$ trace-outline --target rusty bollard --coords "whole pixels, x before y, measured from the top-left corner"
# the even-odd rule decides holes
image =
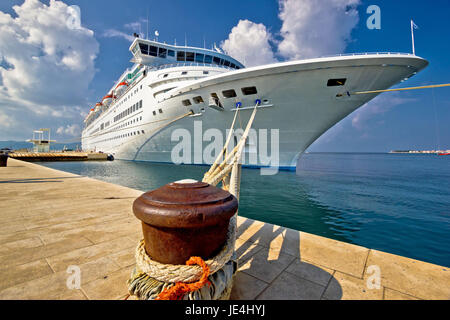
[[[192,256],[199,256],[206,260],[218,253],[226,241],[229,221],[238,208],[238,200],[228,192],[205,183],[192,180],[182,180],[170,183],[158,189],[145,193],[133,202],[133,211],[136,217],[142,221],[142,226],[146,252],[153,260],[166,264],[184,264]]]
[[[0,167],[5,167],[7,166],[8,154],[2,153],[0,153]]]

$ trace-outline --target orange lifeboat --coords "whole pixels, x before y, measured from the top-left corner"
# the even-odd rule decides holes
[[[102,104],[106,107],[109,107],[112,102],[113,96],[112,94],[107,94],[109,95],[105,95],[102,100]]]
[[[121,95],[126,89],[128,87],[128,83],[125,81],[124,81],[120,83],[116,86],[115,93],[117,96]]]
[[[86,117],[85,121],[89,120],[93,114],[94,112],[94,108],[91,108],[90,111]]]
[[[96,103],[95,107],[94,112],[97,112],[101,110],[102,104],[103,103],[100,102]]]

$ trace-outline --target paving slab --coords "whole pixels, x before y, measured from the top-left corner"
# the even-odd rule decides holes
[[[44,167],[38,164],[9,159],[7,168],[0,168],[0,281],[0,299],[124,299],[127,295],[126,281],[135,265],[134,253],[137,244],[142,237],[141,224],[134,216],[131,209],[134,199],[142,194],[142,190],[136,190]],[[235,276],[231,299],[237,299],[401,299],[450,299],[450,273],[449,268],[390,254],[239,216],[236,249],[239,269]],[[80,270],[80,288],[68,288],[68,281],[73,274],[74,267]],[[374,281],[374,270],[379,270],[379,281]],[[373,289],[374,283],[380,286]]]
[[[384,286],[421,299],[450,299],[450,269],[448,268],[408,258],[371,249],[367,263],[367,268],[373,265],[377,266],[380,271],[382,285]]]

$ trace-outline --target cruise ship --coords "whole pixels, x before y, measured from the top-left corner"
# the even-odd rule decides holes
[[[216,48],[212,50],[186,46],[171,45],[136,37],[130,47],[132,67],[126,70],[101,100],[91,109],[84,121],[82,136],[82,148],[86,151],[100,151],[110,154],[117,159],[174,163],[173,155],[181,142],[180,132],[190,132],[192,141],[184,141],[189,150],[182,149],[184,164],[209,164],[214,156],[206,157],[205,153],[214,139],[207,132],[219,132],[225,140],[236,113],[235,128],[244,128],[253,110],[257,109],[252,129],[255,134],[250,135],[243,151],[243,165],[257,167],[275,167],[288,170],[295,169],[298,158],[317,138],[342,119],[375,97],[379,93],[351,94],[355,92],[387,89],[411,77],[428,65],[428,61],[413,54],[393,53],[368,53],[343,55],[276,63],[247,68],[240,62]],[[277,152],[276,160],[269,155]],[[236,130],[234,142],[239,138]]]

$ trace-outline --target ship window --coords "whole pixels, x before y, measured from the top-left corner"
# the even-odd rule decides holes
[[[194,61],[194,52],[186,52],[186,61]]]
[[[159,113],[163,113],[162,109],[158,109]]]
[[[224,63],[225,66],[230,66],[230,62],[227,60],[225,60]]]
[[[220,58],[216,57],[213,57],[213,62],[216,64],[220,64]]]
[[[141,53],[146,55],[150,54],[148,52],[148,45],[143,43],[139,43],[139,46],[141,50]]]
[[[185,75],[189,72],[185,71],[184,71],[180,74],[183,75]]]
[[[193,99],[194,103],[199,104],[199,103],[203,103],[204,102],[201,96],[195,96],[197,97],[193,97]]]
[[[169,74],[165,74],[164,73],[163,78],[166,78],[168,75]]]
[[[247,87],[241,88],[241,90],[244,95],[248,95],[257,94],[257,90],[256,87],[252,86],[254,87]]]
[[[173,50],[168,50],[168,56],[174,57],[175,55],[175,51]]]
[[[240,67],[238,66],[236,66],[236,69],[240,69]]]
[[[347,78],[341,78],[337,79],[329,79],[327,83],[327,86],[341,86],[345,85],[346,79]]]
[[[226,98],[230,98],[235,97],[237,96],[235,90],[232,89],[228,90],[222,91],[223,96]]]
[[[142,100],[140,100],[139,104],[139,108],[142,108]]]
[[[183,99],[182,104],[185,106],[190,106],[191,104],[190,100],[188,99],[184,100]]]
[[[185,61],[185,52],[183,51],[177,51],[177,61]]]
[[[195,61],[201,63],[203,63],[204,58],[204,54],[198,53],[196,53],[195,57]]]
[[[156,116],[156,111],[153,111],[153,115]]]
[[[203,71],[203,74],[209,74],[209,71]]]
[[[235,68],[236,67],[234,63],[231,63],[230,66],[231,68]]]
[[[153,56],[157,56],[158,47],[154,46],[152,46],[150,45],[149,55]]]
[[[207,63],[211,63],[212,61],[212,56],[208,55],[205,55],[205,57],[204,62]]]
[[[158,56],[161,58],[166,58],[167,53],[167,49],[165,48],[159,48]]]

